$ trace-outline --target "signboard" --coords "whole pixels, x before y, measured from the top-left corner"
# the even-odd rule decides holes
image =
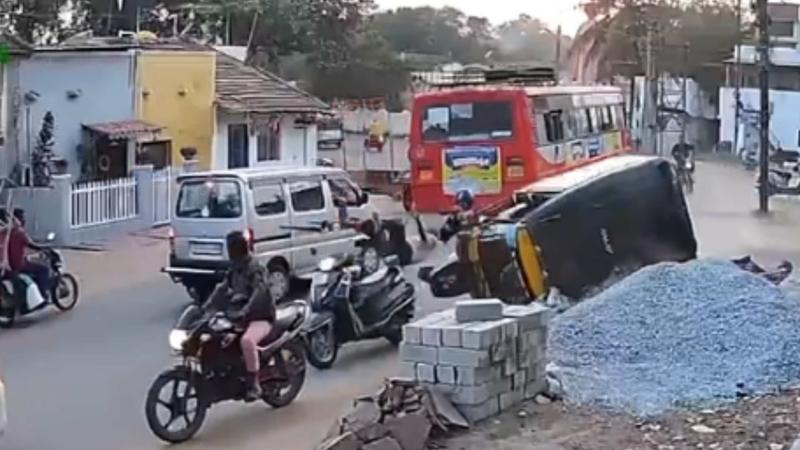
[[[443,189],[446,194],[453,195],[461,190],[469,190],[474,194],[496,194],[502,192],[502,184],[500,158],[500,151],[499,147],[481,146],[464,146],[445,149],[443,153]]]

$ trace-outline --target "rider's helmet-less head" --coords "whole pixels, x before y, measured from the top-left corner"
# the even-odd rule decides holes
[[[230,233],[226,237],[226,242],[228,253],[230,260],[234,262],[246,259],[249,255],[249,244],[247,239],[242,231],[235,231]]]

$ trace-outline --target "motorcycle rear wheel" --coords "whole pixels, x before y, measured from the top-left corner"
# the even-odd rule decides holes
[[[145,408],[147,423],[152,432],[159,438],[166,442],[175,444],[184,442],[194,437],[201,427],[205,419],[208,407],[207,403],[203,399],[189,369],[182,367],[177,367],[161,373],[153,383],[148,391]],[[162,422],[158,414],[159,407],[166,408],[169,413],[169,418],[166,423]],[[171,396],[167,401],[161,397],[162,390],[172,382]],[[185,426],[174,431],[169,428],[177,421],[183,422]],[[190,411],[189,403],[193,398],[196,402],[194,410]],[[180,387],[181,383],[187,385],[180,396]],[[191,412],[195,412],[193,416],[189,417]]]
[[[53,300],[53,304],[61,311],[65,312],[73,309],[77,304],[79,296],[79,286],[76,277],[71,274],[67,273],[61,275],[58,280],[58,284],[52,290],[51,295]]]
[[[302,344],[298,342],[293,342],[280,350],[284,361],[288,377],[288,381],[277,385],[270,381],[262,384],[262,388],[264,392],[262,399],[268,404],[274,408],[281,408],[286,406],[293,402],[299,394],[304,384],[306,373],[306,369],[304,349]]]

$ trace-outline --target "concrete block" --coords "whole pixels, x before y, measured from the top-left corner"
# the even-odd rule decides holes
[[[432,323],[432,324],[424,326],[421,331],[422,331],[422,344],[426,346],[431,346],[438,347],[442,345],[442,329],[437,327],[437,323]]]
[[[442,345],[446,347],[452,347],[457,348],[462,347],[462,326],[449,326],[442,329]]]
[[[546,360],[540,360],[535,364],[531,365],[526,371],[527,373],[526,378],[527,382],[537,381],[537,380],[546,378],[546,367],[547,363]]]
[[[437,382],[436,375],[436,366],[430,364],[420,363],[416,365],[416,380],[420,382],[435,383]]]
[[[541,378],[539,379],[528,383],[525,387],[525,392],[524,397],[526,400],[534,398],[538,395],[547,392],[547,382],[546,378]]]
[[[490,349],[490,352],[492,363],[502,363],[507,359],[513,357],[516,353],[516,345],[514,345],[513,341],[503,341],[492,345]]]
[[[461,323],[480,321],[489,321],[503,319],[503,303],[498,299],[487,299],[485,300],[470,300],[457,302],[455,309],[456,320]]]
[[[512,390],[521,389],[524,393],[524,388],[528,381],[527,377],[528,371],[524,369],[520,369],[520,370],[513,374],[511,378],[512,378]]]
[[[458,409],[467,420],[474,424],[498,414],[500,410],[498,397],[494,397],[481,404],[477,405],[465,405],[457,406]]]
[[[503,324],[496,321],[491,322],[465,324],[461,331],[461,347],[469,349],[488,349],[494,344],[501,341],[502,331]]]
[[[449,398],[453,393],[457,391],[458,386],[446,384],[421,383],[421,385],[429,389],[434,390],[445,396]]]
[[[508,410],[513,407],[518,405],[524,400],[525,388],[521,387],[499,395],[500,411],[503,412]]]
[[[366,444],[361,447],[362,450],[403,450],[399,443],[394,439],[390,437],[385,437],[385,438]]]
[[[437,356],[438,352],[436,347],[431,347],[402,343],[399,349],[399,354],[401,361],[410,362],[415,362],[433,364],[437,364]]]
[[[478,368],[466,367],[456,367],[456,372],[457,384],[461,386],[472,386],[484,384],[502,378],[502,367],[498,366],[493,366],[491,367],[482,367]]]
[[[403,327],[403,342],[410,344],[418,345],[422,343],[422,331],[421,327],[415,324],[408,324]]]
[[[492,381],[481,385],[473,386],[464,386],[458,387],[455,391],[450,394],[450,400],[457,405],[478,405],[501,394],[511,390],[511,380],[507,378]]]
[[[526,346],[546,346],[546,333],[545,329],[538,329],[526,331],[521,333],[520,337],[520,341]]]
[[[504,319],[500,322],[502,323],[501,334],[501,341],[513,340],[517,338],[519,334],[519,328],[517,322],[513,319]]]
[[[443,384],[453,385],[457,385],[457,379],[456,368],[452,366],[444,366],[440,365],[436,367],[436,379],[438,383]]]
[[[528,305],[521,305],[505,306],[503,313],[504,317],[515,319],[519,325],[522,332],[528,331],[534,329],[546,327],[549,322],[552,318],[554,314],[553,310],[539,303],[535,303]]]
[[[438,349],[438,363],[442,365],[465,367],[484,367],[490,365],[490,355],[488,350],[477,350],[443,347]]]
[[[415,380],[416,378],[416,363],[410,362],[401,361],[399,364],[398,376],[401,378]]]

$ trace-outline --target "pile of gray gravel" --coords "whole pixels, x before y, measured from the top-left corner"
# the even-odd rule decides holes
[[[643,416],[655,416],[672,409],[704,407],[733,400],[742,395],[765,393],[800,380],[800,301],[795,297],[787,297],[782,290],[759,277],[743,271],[730,262],[698,260],[684,264],[666,263],[642,269],[596,296],[581,303],[555,318],[551,325],[548,344],[549,371],[558,381],[562,394],[568,402]]]

